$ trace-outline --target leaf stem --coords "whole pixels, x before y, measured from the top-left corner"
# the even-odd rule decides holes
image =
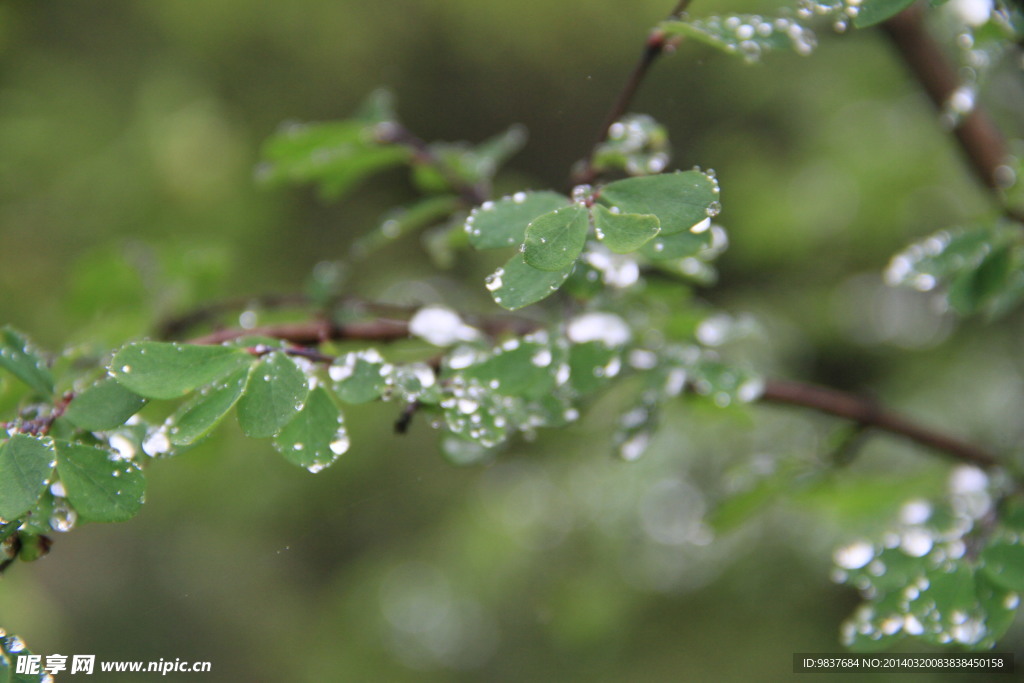
[[[628,111],[634,97],[652,65],[661,54],[665,52],[669,42],[663,32],[656,28],[649,33],[641,56],[628,77],[603,121],[597,138],[581,169],[572,177],[573,185],[592,183],[598,175],[593,165],[593,155],[596,147],[607,140],[609,128]],[[667,19],[678,19],[686,12],[692,0],[680,0]]]

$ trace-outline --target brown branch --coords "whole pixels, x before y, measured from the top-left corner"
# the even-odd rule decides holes
[[[843,391],[799,382],[784,380],[770,380],[766,383],[761,402],[799,406],[851,420],[868,427],[904,437],[919,444],[954,457],[962,461],[987,468],[1001,464],[995,456],[981,448],[957,438],[924,426],[884,409],[875,402]]]
[[[606,141],[611,126],[627,112],[637,91],[645,78],[650,68],[660,55],[664,53],[669,42],[662,31],[655,29],[648,36],[641,57],[631,72],[602,123],[597,139],[579,172],[573,175],[573,185],[593,183],[598,174],[593,165],[593,157],[596,147]],[[680,0],[668,18],[675,19],[684,15],[692,0]]]
[[[320,320],[269,325],[245,329],[229,329],[221,330],[190,340],[191,344],[219,344],[250,336],[261,336],[284,340],[300,345],[315,345],[329,341],[352,340],[388,342],[409,337],[408,324],[403,321],[384,319],[377,319],[369,321],[341,324]]]
[[[942,112],[961,84],[955,68],[928,32],[924,24],[924,8],[918,4],[883,22],[882,27],[905,63],[937,108]],[[997,126],[980,106],[976,105],[957,121],[951,131],[965,156],[973,173],[981,183],[994,192],[1002,200],[1001,191],[1006,188],[1001,179],[1001,168],[1006,165],[1009,154],[1005,140]],[[1010,213],[1019,221],[1022,216]]]
[[[767,403],[798,406],[850,420],[869,428],[897,435],[965,462],[987,468],[998,466],[1000,461],[986,450],[955,437],[922,425],[885,409],[874,401],[843,391],[790,380],[768,380],[760,401]],[[306,322],[272,325],[246,330],[224,330],[191,340],[194,344],[217,344],[252,335],[282,339],[298,345],[314,345],[328,341],[351,340],[389,342],[409,337],[408,323],[400,320],[377,319],[340,325],[318,320]],[[522,335],[540,328],[537,323],[517,318],[500,319],[492,318],[483,321],[480,327],[492,337],[507,333]],[[412,407],[399,420],[395,427],[400,430],[406,428],[417,407]]]

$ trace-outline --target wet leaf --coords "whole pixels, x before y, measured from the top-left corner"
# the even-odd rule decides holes
[[[516,310],[545,298],[557,290],[569,276],[573,269],[573,263],[559,271],[544,271],[531,267],[525,262],[522,254],[516,254],[504,265],[487,278],[486,286],[495,302],[508,310]]]
[[[554,387],[555,381],[553,369],[556,365],[556,355],[560,355],[547,344],[524,342],[519,342],[510,348],[498,348],[485,360],[462,371],[464,377],[474,379],[500,393],[507,396],[520,396],[530,399],[540,398],[546,394]]]
[[[50,395],[54,392],[53,379],[44,360],[35,352],[31,343],[26,337],[9,325],[0,330],[0,365],[36,392],[43,395]]]
[[[699,233],[688,231],[666,236],[660,235],[655,237],[641,248],[641,253],[650,259],[659,261],[692,257],[696,256],[709,246],[711,241],[711,232],[710,230]]]
[[[990,545],[983,551],[981,556],[983,563],[982,569],[992,582],[1006,589],[1024,593],[1024,546],[1005,542],[997,542]]]
[[[373,348],[349,353],[337,359],[328,369],[328,373],[333,382],[333,390],[343,402],[356,404],[371,401],[381,397],[385,387],[382,371],[385,364],[383,357]]]
[[[274,439],[274,446],[288,461],[312,472],[318,472],[333,463],[337,458],[348,450],[350,441],[341,414],[328,393],[323,387],[317,387],[311,391],[305,405]]]
[[[775,50],[791,50],[801,55],[809,55],[817,44],[813,32],[791,19],[784,17],[776,18],[743,14],[733,14],[688,20],[675,20],[663,22],[659,28],[668,35],[691,38],[728,54],[739,56],[749,63],[756,62],[766,53]]]
[[[560,271],[574,263],[583,249],[589,227],[588,211],[578,204],[561,208],[536,218],[528,225],[525,235],[525,248],[523,254],[526,263],[535,268],[546,271]]]
[[[858,12],[853,21],[855,27],[863,28],[875,25],[897,14],[913,4],[914,0],[863,0],[858,6]]]
[[[352,247],[353,254],[361,257],[375,251],[399,238],[410,234],[437,223],[457,210],[462,202],[458,197],[451,195],[445,195],[425,198],[410,206],[401,208],[391,212],[385,217],[377,228],[359,239]]]
[[[57,472],[67,494],[68,499],[82,518],[97,522],[113,522],[124,521],[134,516],[142,506],[145,490],[145,478],[140,468],[133,462],[114,458],[109,451],[91,446],[58,441],[57,450]]]
[[[465,229],[471,244],[478,249],[500,248],[520,245],[524,241],[527,227],[537,217],[568,205],[570,201],[566,196],[550,191],[520,192],[493,202],[486,202],[472,211],[465,224]]]
[[[605,173],[610,170],[620,170],[632,176],[655,174],[664,170],[670,160],[668,135],[666,129],[650,116],[641,114],[628,114],[609,127],[607,139],[595,147],[591,163],[593,170],[599,173]]]
[[[179,407],[166,423],[169,442],[177,447],[193,444],[208,434],[224,417],[236,403],[244,391],[250,375],[250,368],[243,368],[220,382],[205,388]]]
[[[170,399],[182,396],[203,385],[211,383],[252,363],[254,357],[243,349],[224,346],[209,346],[156,342],[138,342],[127,345],[115,354],[109,369],[110,374],[124,387],[141,396],[157,399]]]
[[[630,214],[617,214],[600,205],[595,205],[593,214],[597,236],[599,240],[615,253],[624,254],[634,252],[647,243],[660,232],[660,222],[656,216],[652,215]]]
[[[686,171],[659,175],[626,179],[611,183],[600,190],[599,201],[605,205],[618,207],[624,214],[654,214],[660,221],[662,235],[670,235],[689,230],[717,212],[718,188],[716,181],[701,171]]]
[[[966,315],[977,312],[1006,287],[1014,267],[1013,253],[1007,245],[986,253],[975,269],[962,271],[950,284],[949,295],[949,302],[957,312]]]
[[[64,415],[70,422],[79,428],[92,431],[109,430],[120,426],[145,406],[148,400],[130,391],[111,377],[103,379],[76,395],[69,405]]]
[[[0,447],[0,518],[13,519],[21,515],[34,505],[47,485],[54,466],[55,452],[52,438],[38,438],[23,434],[15,434]]]
[[[309,391],[306,375],[288,356],[281,352],[272,352],[263,357],[253,368],[244,392],[237,404],[237,413],[240,426],[248,436],[260,438],[273,436],[285,426],[303,406]]]

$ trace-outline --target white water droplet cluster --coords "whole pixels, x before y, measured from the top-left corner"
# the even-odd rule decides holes
[[[446,307],[440,306],[428,306],[418,310],[409,321],[409,332],[437,346],[450,346],[458,342],[472,341],[482,336],[478,330],[466,324],[456,312]]]
[[[610,348],[620,347],[628,343],[632,337],[631,329],[625,321],[619,316],[611,313],[601,312],[588,312],[572,318],[567,324],[566,333],[569,340],[578,344],[593,341],[598,341]]]

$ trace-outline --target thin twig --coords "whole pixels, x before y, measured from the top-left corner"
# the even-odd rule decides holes
[[[987,468],[998,466],[1000,461],[986,450],[955,437],[922,425],[886,409],[874,401],[840,390],[789,380],[768,380],[760,401],[766,403],[799,406],[850,420],[869,428],[897,435],[965,462]],[[340,325],[319,321],[273,325],[247,330],[225,330],[191,340],[197,344],[216,344],[252,335],[282,339],[297,345],[314,345],[328,341],[351,340],[389,342],[407,338],[409,334],[408,322],[388,319],[378,319],[363,322]],[[525,334],[539,328],[536,323],[514,318],[510,320],[487,319],[481,327],[492,336],[508,333]],[[411,415],[400,418],[396,427],[406,426]]]
[[[924,7],[915,5],[884,22],[881,26],[896,48],[905,63],[938,110],[943,111],[961,84],[956,70],[924,26]],[[1009,154],[1005,139],[996,125],[980,105],[976,104],[953,125],[952,132],[976,177],[1002,201],[1002,190],[1006,188],[1002,179]],[[1008,210],[1008,214],[1018,220],[1024,218],[1020,213]]]
[[[904,437],[919,444],[954,457],[962,461],[987,468],[998,466],[1000,461],[992,454],[970,443],[919,424],[897,414],[887,411],[874,401],[834,389],[789,380],[768,380],[761,398],[761,402],[799,406],[851,420],[868,427]]]
[[[573,184],[588,184],[593,182],[598,174],[593,165],[593,154],[596,147],[607,140],[609,128],[627,112],[637,91],[645,78],[651,66],[666,49],[668,42],[663,32],[656,28],[650,32],[639,60],[631,72],[602,123],[598,136],[582,168],[573,178]],[[668,18],[677,20],[685,13],[692,0],[680,0]]]

